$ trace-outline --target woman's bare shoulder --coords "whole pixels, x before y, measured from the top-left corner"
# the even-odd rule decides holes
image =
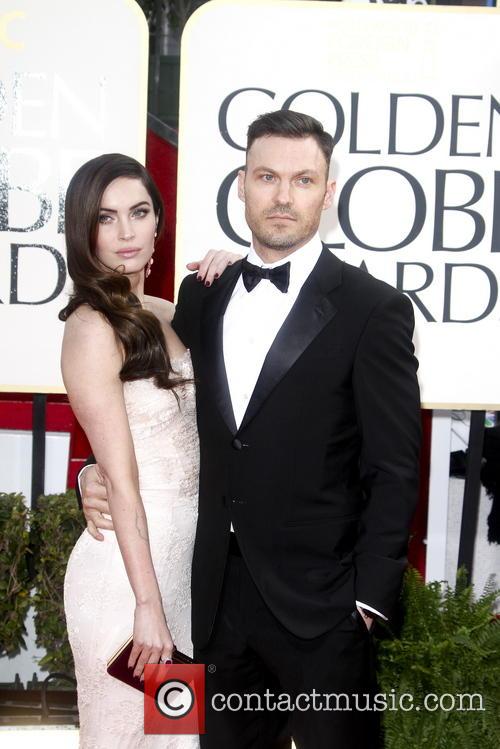
[[[67,319],[65,323],[65,335],[71,334],[76,335],[84,335],[91,332],[106,336],[113,333],[110,323],[104,315],[87,304],[82,304],[74,310]]]
[[[148,295],[145,295],[144,306],[157,316],[162,324],[170,324],[173,318],[175,311],[175,305],[169,301],[161,298]]]
[[[61,354],[61,367],[63,380],[70,398],[84,398],[96,388],[96,382],[101,388],[110,383],[119,383],[119,374],[123,365],[123,351],[112,327],[104,315],[86,305],[80,305],[68,318],[65,325]]]
[[[106,358],[121,360],[121,350],[117,338],[111,325],[103,314],[86,304],[82,304],[72,312],[65,323],[62,351],[63,360],[66,365],[70,365],[73,357],[77,356],[80,361],[83,356],[96,356],[105,355]],[[101,363],[105,360],[101,359]]]

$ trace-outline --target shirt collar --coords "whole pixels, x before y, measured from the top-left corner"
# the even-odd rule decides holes
[[[296,286],[298,284],[302,285],[305,281],[318,261],[322,251],[322,242],[317,232],[306,244],[286,257],[273,263],[264,263],[258,255],[252,244],[247,257],[248,262],[263,268],[273,268],[284,264],[290,261],[290,285]]]

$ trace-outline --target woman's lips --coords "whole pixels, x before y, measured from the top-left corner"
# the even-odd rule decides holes
[[[117,252],[118,255],[124,258],[129,258],[133,257],[138,254],[141,250],[140,248],[129,248],[118,251]]]

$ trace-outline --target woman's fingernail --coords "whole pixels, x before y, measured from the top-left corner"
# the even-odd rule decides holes
[[[202,281],[202,276],[200,275],[197,276],[197,281]]]
[[[218,279],[219,278],[219,274],[217,273],[215,274],[214,275],[214,279]]]
[[[208,281],[206,281],[205,284],[206,287],[208,287],[212,284]]]

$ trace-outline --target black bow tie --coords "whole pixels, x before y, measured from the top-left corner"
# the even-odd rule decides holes
[[[251,291],[257,286],[261,279],[266,279],[270,281],[283,293],[287,293],[290,277],[290,261],[274,268],[262,268],[250,263],[245,259],[242,262],[242,278],[247,292]]]

